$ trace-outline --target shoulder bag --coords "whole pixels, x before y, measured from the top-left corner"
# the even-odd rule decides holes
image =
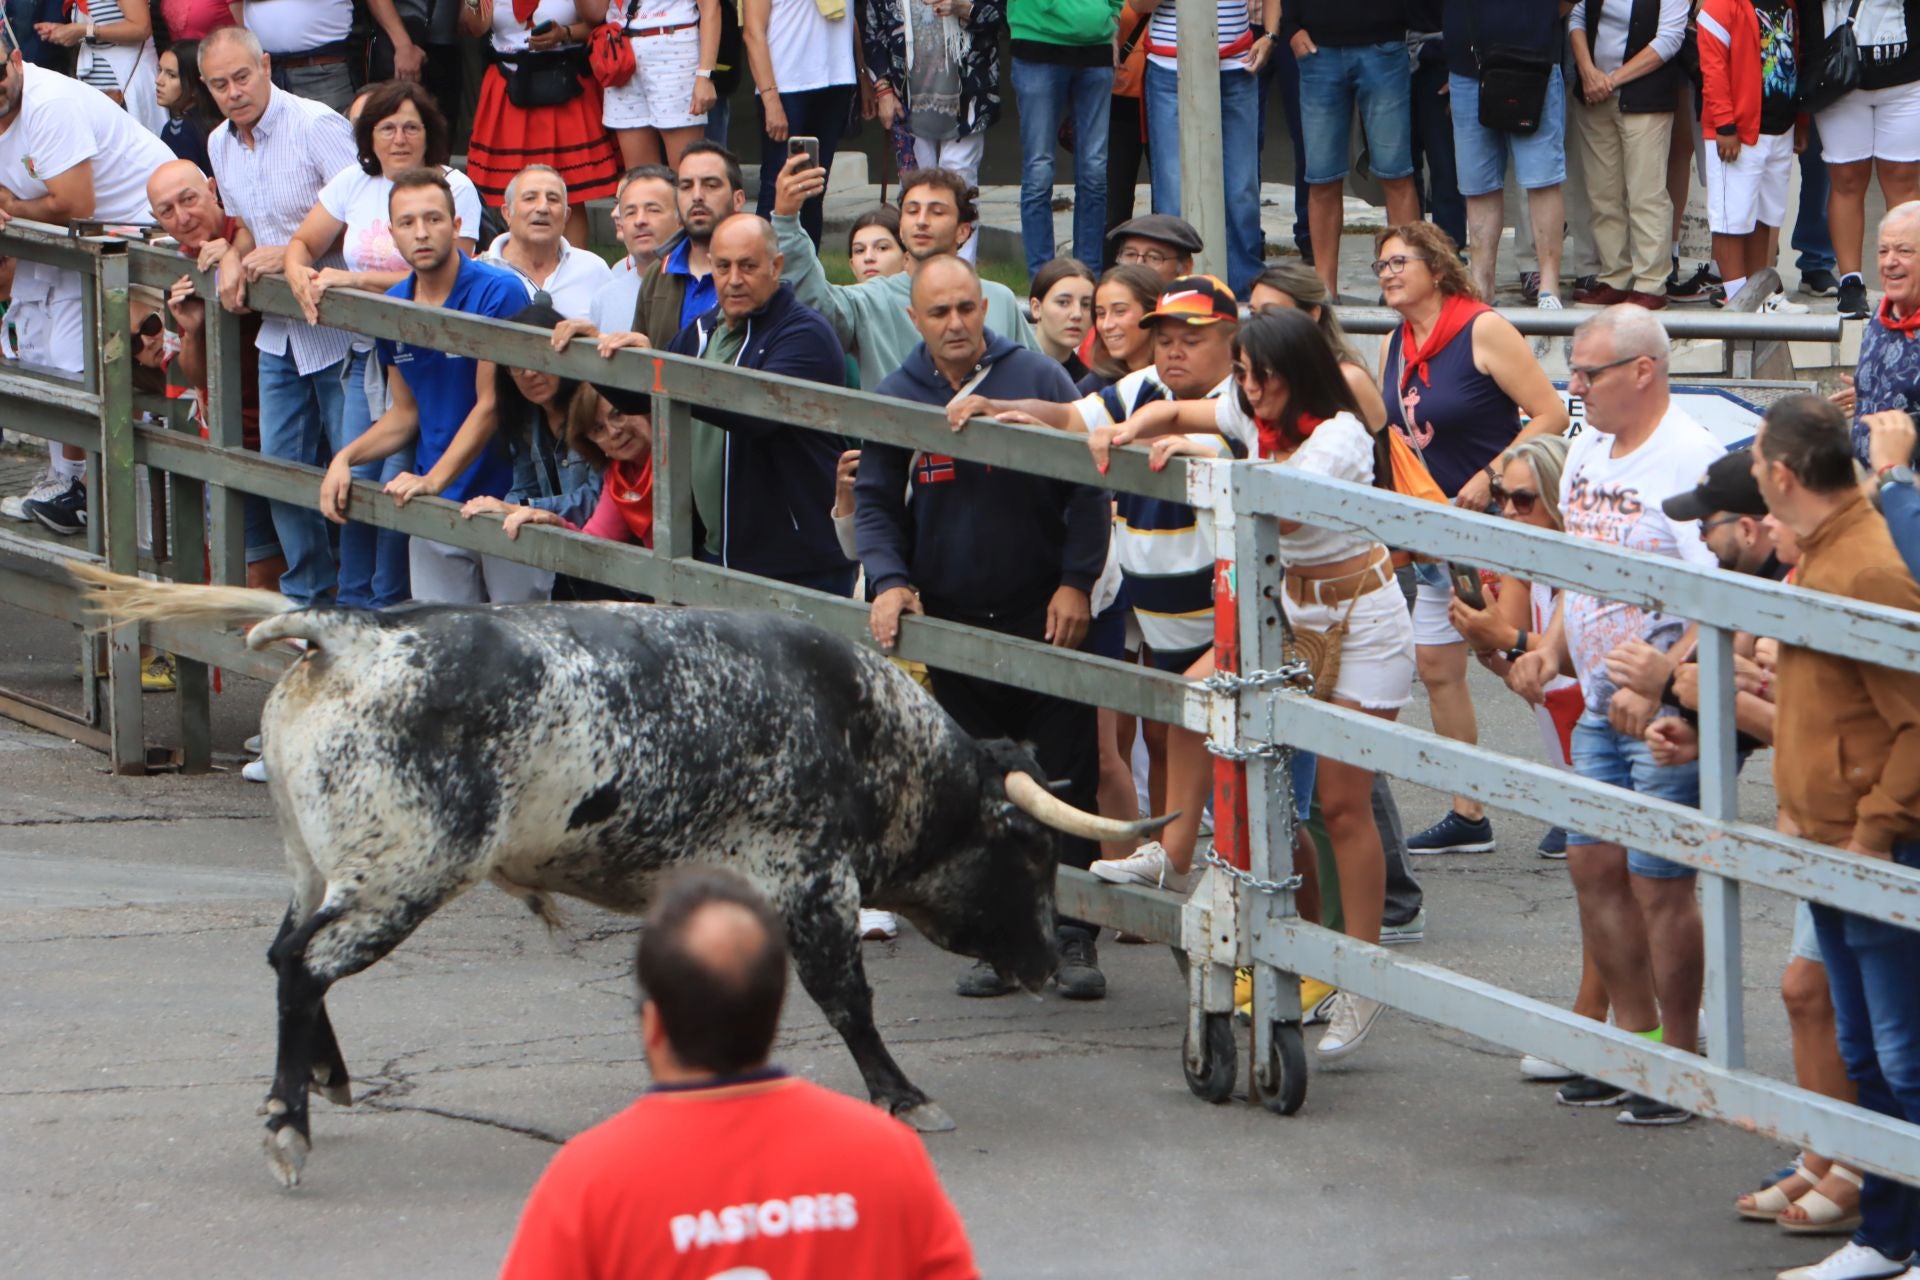
[[[1825,36],[1810,71],[1800,81],[1806,87],[1802,95],[1802,107],[1809,112],[1816,113],[1831,106],[1848,93],[1860,87],[1862,76],[1862,62],[1854,26],[1862,0],[1854,0],[1843,23]]]
[[[1547,95],[1555,63],[1545,52],[1523,46],[1481,44],[1477,28],[1477,0],[1468,0],[1472,21],[1472,48],[1479,74],[1478,121],[1483,127],[1519,136],[1533,135],[1538,129],[1544,116]]]

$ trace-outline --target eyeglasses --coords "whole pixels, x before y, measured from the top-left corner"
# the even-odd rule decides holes
[[[1504,510],[1507,506],[1511,506],[1516,514],[1523,517],[1531,515],[1540,497],[1538,492],[1521,489],[1508,490],[1495,484],[1490,489],[1490,496],[1496,508]]]
[[[1709,520],[1703,520],[1700,525],[1702,534],[1709,532],[1719,527],[1736,523],[1743,518],[1740,514],[1728,514]]]
[[[1631,363],[1642,357],[1638,355],[1633,355],[1595,366],[1581,366],[1569,364],[1568,369],[1570,383],[1573,378],[1579,378],[1591,385],[1596,379],[1598,375],[1610,369]]]
[[[1117,257],[1117,262],[1126,265],[1144,265],[1156,268],[1170,264],[1177,260],[1175,256],[1155,249],[1142,250],[1129,248],[1121,250]]]
[[[139,326],[137,331],[139,335],[145,338],[159,337],[164,332],[164,322],[162,316],[156,311],[146,316]]]
[[[374,136],[389,141],[399,136],[416,137],[424,135],[425,127],[423,123],[416,121],[390,121],[379,123],[373,130]]]
[[[1372,273],[1377,277],[1387,274],[1398,275],[1402,274],[1410,262],[1430,263],[1432,259],[1423,255],[1396,254],[1390,257],[1374,260],[1370,265]]]

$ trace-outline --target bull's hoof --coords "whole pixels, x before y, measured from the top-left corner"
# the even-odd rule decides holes
[[[929,1100],[895,1110],[894,1116],[920,1133],[952,1132],[957,1128],[956,1123],[937,1103]]]
[[[264,1147],[270,1170],[285,1190],[292,1190],[299,1185],[301,1174],[311,1147],[309,1138],[290,1125],[274,1130],[270,1130],[265,1134]]]
[[[352,1103],[350,1082],[345,1079],[334,1081],[330,1068],[317,1063],[312,1069],[312,1089],[333,1104],[342,1107],[350,1107]]]

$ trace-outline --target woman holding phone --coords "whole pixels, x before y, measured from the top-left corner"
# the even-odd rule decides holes
[[[856,91],[855,24],[842,5],[839,17],[827,18],[817,0],[744,0],[741,11],[743,40],[759,106],[761,125],[759,215],[768,219],[773,212],[776,182],[791,153],[805,150],[811,162],[831,171],[839,139],[847,126]],[[803,203],[800,223],[817,248],[823,232],[823,192]]]

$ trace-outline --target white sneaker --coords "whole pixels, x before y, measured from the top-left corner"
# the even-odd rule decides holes
[[[256,733],[247,739],[243,745],[243,751],[256,757],[263,754],[263,735]]]
[[[1769,296],[1763,306],[1765,312],[1775,314],[1806,314],[1811,310],[1808,306],[1790,300],[1783,290]]]
[[[899,927],[895,914],[887,911],[862,908],[859,912],[859,932],[862,939],[868,941],[893,940],[898,937]]]
[[[1564,306],[1560,298],[1554,292],[1542,291],[1538,296],[1536,305],[1537,309],[1554,311],[1563,310]]]
[[[268,770],[263,759],[256,759],[244,765],[241,771],[242,777],[251,782],[266,784],[269,780]]]
[[[1909,1264],[1905,1261],[1895,1261],[1871,1247],[1849,1242],[1819,1262],[1778,1272],[1777,1280],[1889,1280],[1906,1274]]]
[[[1523,1077],[1533,1081],[1546,1082],[1566,1081],[1578,1078],[1577,1073],[1543,1058],[1528,1053],[1520,1060],[1520,1069]]]
[[[67,480],[56,476],[50,465],[42,470],[27,493],[0,498],[0,516],[22,522],[30,522],[33,518],[25,509],[24,503],[31,501],[47,501],[64,493],[70,484]]]
[[[1173,871],[1167,851],[1159,841],[1147,841],[1124,859],[1095,861],[1089,868],[1092,875],[1105,882],[1115,884],[1135,884],[1186,893],[1189,889],[1191,874]]]
[[[1346,992],[1341,992],[1333,1000],[1328,1029],[1319,1042],[1316,1051],[1322,1060],[1338,1059],[1355,1051],[1366,1037],[1384,1008],[1383,1004]]]

